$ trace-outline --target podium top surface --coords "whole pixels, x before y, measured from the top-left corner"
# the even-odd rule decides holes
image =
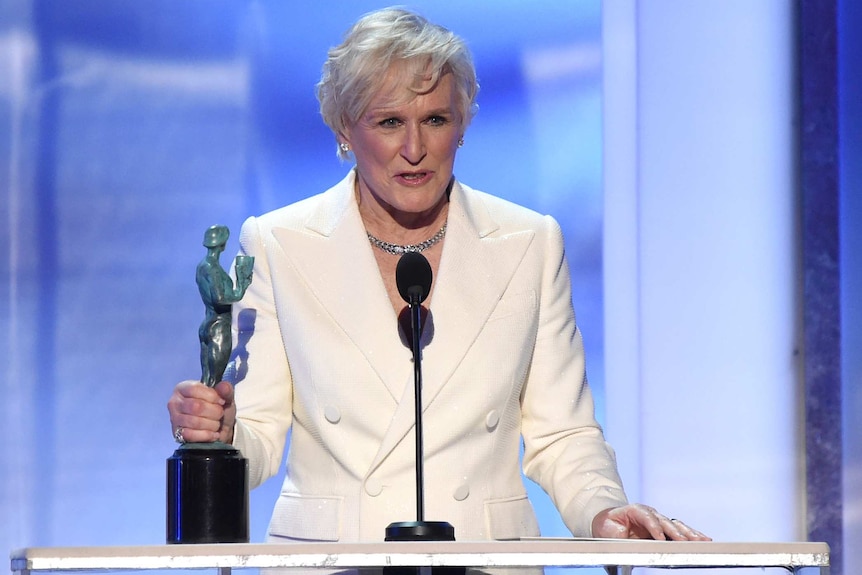
[[[347,543],[235,544],[28,548],[15,551],[10,555],[12,572],[80,570],[124,570],[287,567],[322,568],[350,568],[392,566],[530,567],[535,566],[620,566],[674,568],[717,567],[784,567],[792,569],[829,566],[829,546],[824,543],[739,543],[588,539],[529,539],[520,541]]]

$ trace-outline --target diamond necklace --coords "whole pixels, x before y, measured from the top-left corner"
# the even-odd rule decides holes
[[[445,223],[434,236],[418,244],[404,245],[393,244],[379,239],[368,232],[366,232],[369,240],[372,245],[385,252],[394,255],[400,255],[411,252],[420,253],[426,250],[436,244],[444,238],[447,227],[447,223]]]

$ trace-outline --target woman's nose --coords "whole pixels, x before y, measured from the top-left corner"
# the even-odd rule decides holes
[[[414,165],[418,164],[424,157],[426,152],[421,127],[417,126],[409,126],[406,131],[402,149],[402,156],[410,163]]]

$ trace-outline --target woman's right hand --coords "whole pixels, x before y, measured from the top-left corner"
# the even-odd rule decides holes
[[[232,443],[234,426],[236,418],[236,407],[234,403],[234,388],[229,382],[223,381],[211,388],[198,381],[189,381],[180,382],[175,388],[167,404],[169,413],[172,433],[177,441],[204,443],[219,441],[228,444]]]

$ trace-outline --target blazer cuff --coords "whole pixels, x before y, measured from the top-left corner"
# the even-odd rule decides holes
[[[606,509],[618,507],[628,504],[627,499],[623,490],[605,487],[600,489],[598,493],[592,492],[587,496],[580,496],[571,501],[562,512],[562,518],[574,537],[593,537],[592,530],[592,522],[596,515]]]

